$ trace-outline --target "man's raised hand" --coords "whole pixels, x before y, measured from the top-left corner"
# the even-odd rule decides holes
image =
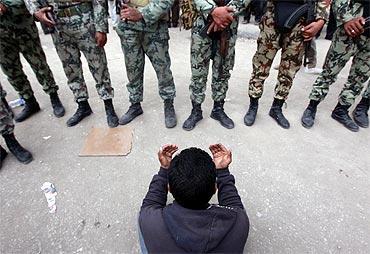
[[[232,155],[231,151],[221,144],[214,144],[209,146],[209,148],[213,156],[213,160],[215,164],[216,168],[216,169],[220,169],[227,168],[232,161]]]
[[[172,160],[172,157],[174,153],[178,150],[178,146],[174,144],[167,144],[160,148],[159,152],[158,153],[158,157],[160,164],[162,168],[168,169]]]

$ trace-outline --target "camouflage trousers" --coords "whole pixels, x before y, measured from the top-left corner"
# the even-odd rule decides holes
[[[363,98],[370,98],[370,79],[367,86],[367,87],[364,92],[363,94]]]
[[[43,50],[40,41],[37,28],[34,22],[30,27],[9,29],[0,28],[0,62],[1,68],[7,77],[9,82],[23,99],[28,99],[34,94],[29,81],[24,73],[20,57],[20,52],[30,65],[38,81],[42,86],[43,90],[48,94],[58,91],[58,86],[57,86],[52,73],[49,67]]]
[[[108,69],[106,56],[104,48],[101,48],[96,45],[95,30],[91,10],[91,13],[86,13],[70,17],[58,18],[59,25],[57,26],[59,31],[52,34],[53,41],[55,45],[58,55],[62,63],[65,74],[68,80],[68,84],[74,95],[76,102],[87,100],[89,98],[87,86],[83,74],[81,58],[81,51],[87,60],[89,69],[96,83],[96,89],[101,99],[105,100],[114,98],[114,90],[111,85],[110,75]]]
[[[14,130],[13,113],[7,104],[5,99],[6,93],[4,89],[3,91],[1,84],[0,85],[0,133],[1,135],[8,134],[12,134]]]
[[[196,26],[192,28],[191,43],[191,74],[192,72],[191,82],[189,89],[191,93],[190,98],[193,101],[199,104],[203,103],[205,99],[205,93],[207,85],[207,80],[209,69],[210,60],[212,59],[212,80],[211,84],[212,94],[212,99],[215,101],[221,101],[225,99],[228,88],[228,82],[230,78],[230,71],[233,69],[235,60],[235,47],[237,36],[237,30],[238,22],[234,21],[230,26],[230,37],[228,41],[228,48],[224,57],[220,53],[220,40],[211,39],[210,37],[200,35],[200,29],[204,26]]]
[[[350,72],[346,82],[339,96],[339,102],[343,105],[352,105],[357,97],[361,92],[365,83],[370,78],[370,38],[365,36],[354,38],[347,36],[342,25],[342,27],[338,28],[334,35],[331,45],[327,53],[323,69],[323,71],[314,83],[311,93],[309,97],[311,100],[322,101],[329,91],[329,86],[335,82],[339,73],[350,59],[353,56],[352,64],[350,70]]]
[[[297,24],[290,32],[284,33],[279,32],[274,26],[274,14],[270,9],[261,20],[260,25],[260,34],[257,41],[257,50],[252,60],[253,70],[249,85],[249,96],[255,98],[261,98],[263,91],[264,83],[269,75],[270,69],[277,52],[281,47],[282,51],[277,83],[275,87],[275,98],[283,100],[286,100],[293,83],[296,74],[301,67],[304,50],[304,44],[302,32],[303,23]]]
[[[144,75],[145,55],[147,55],[156,73],[158,81],[159,95],[163,100],[170,99],[174,99],[176,95],[176,91],[172,73],[170,68],[171,62],[168,50],[169,50],[169,37],[167,24],[163,23],[158,25],[158,30],[154,32],[148,32],[131,29],[123,28],[119,26],[116,30],[121,40],[121,46],[124,54],[127,77],[129,81],[126,86],[129,93],[129,99],[131,103],[143,102],[143,83]]]
[[[315,68],[317,64],[317,55],[316,44],[316,40],[315,38],[310,42],[310,46],[307,53],[307,67],[310,68]]]

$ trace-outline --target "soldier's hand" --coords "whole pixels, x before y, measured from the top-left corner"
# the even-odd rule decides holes
[[[135,8],[130,7],[126,4],[123,4],[121,9],[120,16],[121,20],[127,20],[135,22],[139,21],[144,18],[143,17],[141,13]]]
[[[213,20],[217,25],[218,26],[223,29],[227,27],[234,19],[233,15],[234,11],[234,8],[226,6],[222,6],[224,7],[217,7],[212,11],[211,15],[213,19]]]
[[[168,169],[172,160],[172,157],[174,153],[178,150],[178,146],[173,144],[167,144],[160,148],[159,152],[158,153],[158,157],[160,164],[162,168]]]
[[[232,161],[232,155],[231,151],[221,144],[213,144],[215,145],[210,145],[210,147],[209,148],[213,156],[213,160],[215,164],[216,168],[216,169],[220,169],[227,168]]]
[[[347,35],[351,37],[356,37],[360,35],[364,32],[365,19],[362,17],[358,17],[349,21],[344,24],[344,28]]]
[[[4,14],[7,10],[7,8],[4,4],[0,3],[0,16]]]
[[[53,27],[55,24],[56,23],[49,19],[47,13],[53,10],[52,9],[51,7],[44,7],[34,13],[34,16],[41,22],[46,25],[50,27]]]
[[[96,42],[98,47],[104,47],[107,41],[107,37],[106,33],[100,32],[96,32],[95,35]]]
[[[320,30],[321,30],[325,23],[325,21],[321,19],[320,19],[316,21],[311,23],[303,28],[302,29],[303,33],[304,41],[309,41],[313,39]]]

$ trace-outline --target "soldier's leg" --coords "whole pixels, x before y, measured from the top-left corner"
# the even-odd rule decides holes
[[[30,65],[32,69],[35,74],[38,81],[42,86],[43,90],[50,96],[51,103],[53,108],[53,112],[55,116],[60,117],[64,116],[65,110],[60,100],[57,92],[59,88],[56,84],[55,80],[48,64],[46,58],[45,54],[42,48],[37,28],[33,22],[33,25],[29,27],[26,34],[22,34],[20,44],[20,49],[23,55],[27,61]]]
[[[283,114],[282,107],[284,103],[287,98],[292,85],[296,74],[301,67],[304,50],[304,44],[302,32],[303,24],[297,24],[289,33],[285,34],[282,40],[282,51],[277,83],[275,87],[275,94],[273,103],[270,110],[269,115],[282,127],[286,129],[290,128],[290,124]]]
[[[52,73],[47,62],[45,54],[42,48],[41,44],[36,25],[34,24],[28,31],[29,34],[25,35],[24,39],[20,44],[20,48],[21,52],[27,61],[30,65],[35,74],[38,81],[42,86],[43,90],[48,94],[55,93],[59,89],[55,81]]]
[[[22,68],[22,64],[20,58],[20,54],[19,56],[20,50],[19,41],[12,36],[14,35],[8,34],[10,35],[5,37],[3,36],[0,37],[0,62],[1,68],[3,72],[7,77],[9,82],[22,98],[27,99],[31,98],[33,96],[33,92],[29,81]]]
[[[192,29],[191,44],[191,51],[190,55],[191,63],[191,74],[192,72],[191,83],[189,89],[191,93],[190,98],[192,102],[192,111],[190,115],[186,120],[183,125],[183,129],[188,131],[192,130],[201,119],[203,119],[202,113],[201,106],[205,98],[205,94],[207,82],[207,78],[208,74],[211,55],[212,40],[210,38],[199,35],[200,27],[197,27]]]
[[[331,44],[326,56],[323,68],[323,70],[313,85],[311,92],[309,96],[310,102],[303,114],[301,120],[303,126],[307,128],[311,128],[314,124],[318,104],[325,98],[329,90],[330,85],[335,82],[339,73],[344,67],[350,58],[353,54],[355,48],[355,44],[353,40],[345,34],[343,27],[339,27],[335,33]]]
[[[19,34],[15,32],[10,34],[1,35],[0,40],[0,64],[3,71],[6,76],[7,76],[10,83],[19,94],[25,101],[25,105],[20,114],[15,117],[15,121],[19,122],[23,121],[40,110],[39,104],[37,102],[30,84],[22,68],[22,64],[20,58],[21,45],[23,44],[25,40],[29,40],[32,39],[27,36],[27,33],[24,39],[23,35],[19,35]]]
[[[279,43],[280,35],[276,30],[274,26],[274,15],[271,10],[268,10],[266,14],[262,19],[259,25],[260,30],[260,34],[257,40],[257,50],[252,60],[253,69],[250,81],[249,82],[249,90],[250,104],[247,112],[244,118],[244,123],[248,126],[252,126],[255,121],[258,109],[258,99],[262,96],[264,83],[269,75],[270,69],[277,52],[280,47]]]
[[[176,126],[177,122],[175,111],[173,105],[173,100],[176,94],[175,85],[173,79],[172,73],[170,68],[171,62],[168,50],[170,49],[168,43],[169,37],[168,30],[166,26],[161,25],[157,32],[144,34],[143,47],[145,52],[148,56],[155,70],[158,79],[159,93],[162,99],[164,100],[165,124],[167,128],[172,128]]]
[[[235,46],[237,35],[237,22],[233,22],[231,25],[231,32],[232,36],[228,39],[227,52],[225,56],[221,56],[220,49],[222,43],[219,41],[217,41],[217,52],[213,60],[212,69],[212,98],[214,101],[214,106],[210,117],[220,122],[223,127],[230,129],[234,128],[234,123],[231,118],[228,117],[224,111],[224,102],[228,88],[228,82],[230,78],[230,71],[233,69],[235,60]]]
[[[313,39],[310,44],[310,46],[308,52],[306,53],[307,55],[307,62],[308,60],[307,68],[311,69],[316,67],[317,63],[317,58],[316,43],[316,39]]]
[[[353,58],[352,64],[349,75],[347,81],[342,90],[339,96],[338,104],[332,115],[334,119],[335,119],[351,130],[359,130],[354,125],[348,114],[348,109],[354,102],[356,98],[361,92],[365,83],[370,77],[370,38],[366,38],[365,36],[361,36],[357,41],[357,50]],[[368,114],[369,106],[369,83],[360,102],[356,107],[353,113],[354,121],[360,126],[364,128],[369,126]],[[340,115],[340,119],[338,120],[338,111],[344,113]]]
[[[74,98],[78,105],[77,109],[73,116],[67,120],[67,126],[71,127],[79,123],[83,119],[93,113],[88,102],[88,92],[86,84],[83,76],[82,63],[80,59],[81,55],[76,38],[71,34],[63,33],[62,37],[57,33],[53,33],[52,36],[58,55],[62,63],[64,71],[68,81],[68,85],[74,95]]]
[[[2,135],[9,150],[20,162],[26,164],[32,161],[32,154],[21,146],[16,139],[14,135],[14,123],[12,118],[13,116],[12,112],[7,103],[5,99],[5,93],[2,88],[0,83],[0,134]],[[5,150],[1,149],[2,157]]]
[[[321,102],[326,96],[329,90],[329,86],[335,82],[340,71],[342,70],[353,54],[355,46],[355,44],[352,38],[346,35],[344,30],[341,26],[335,33],[332,42],[328,51],[326,57],[322,72],[316,80],[314,84],[311,92],[309,96],[310,100]]]
[[[129,93],[129,98],[131,105],[127,112],[120,118],[119,123],[123,125],[127,124],[140,115],[143,114],[143,111],[140,104],[143,100],[143,82],[144,74],[145,56],[144,51],[142,45],[143,36],[143,32],[127,29],[122,29],[119,25],[116,31],[119,36],[121,41],[121,45],[125,60],[126,72],[129,83],[126,86]]]

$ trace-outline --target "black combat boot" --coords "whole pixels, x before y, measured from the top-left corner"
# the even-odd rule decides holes
[[[131,104],[128,110],[119,120],[119,124],[121,125],[125,125],[132,121],[134,119],[138,116],[144,113],[143,112],[140,102],[136,103]]]
[[[350,117],[348,113],[348,109],[351,107],[347,105],[341,105],[338,101],[338,103],[335,108],[332,112],[331,117],[336,120],[340,123],[342,124],[348,129],[354,132],[358,132],[359,131],[359,127],[357,125]]]
[[[302,116],[301,120],[302,126],[309,129],[310,128],[314,125],[315,116],[317,111],[317,107],[320,102],[321,101],[311,100],[310,101],[308,106],[305,110]]]
[[[164,101],[164,106],[165,124],[166,128],[172,128],[176,126],[177,124],[177,120],[173,103],[173,99],[168,99]]]
[[[244,119],[244,121],[245,125],[250,126],[252,126],[254,124],[256,117],[256,116],[258,109],[258,98],[256,98],[250,97],[250,103],[248,111],[245,116]]]
[[[112,104],[112,99],[107,99],[109,100],[104,100],[105,109],[106,113],[108,126],[111,128],[117,127],[119,123],[119,120],[117,115],[114,109],[113,102]]]
[[[223,101],[214,102],[214,106],[212,111],[210,117],[220,122],[222,126],[228,129],[230,129],[234,128],[234,123],[232,119],[228,117],[224,111],[223,104],[224,106],[224,101],[222,100]]]
[[[291,128],[290,127],[290,124],[288,120],[285,117],[282,112],[282,107],[285,101],[283,100],[277,99],[275,98],[271,107],[269,114],[273,119],[275,119],[278,124],[279,125],[284,128],[287,129]]]
[[[192,110],[190,115],[183,124],[183,129],[189,131],[193,129],[199,121],[203,119],[201,107],[201,104],[196,103],[192,101]]]
[[[6,157],[7,155],[7,153],[5,149],[3,149],[0,145],[0,160],[1,158],[0,165],[0,169],[2,167],[2,163]]]
[[[25,105],[23,109],[14,119],[16,122],[21,122],[25,120],[31,116],[39,111],[40,111],[40,107],[33,94],[29,99],[24,99],[25,103]]]
[[[367,128],[369,127],[369,123],[368,112],[370,104],[370,98],[365,98],[363,97],[353,112],[353,117],[356,124],[363,128]]]
[[[78,107],[75,113],[67,122],[67,126],[70,127],[71,127],[76,125],[86,117],[92,114],[92,110],[87,100],[78,102],[77,101]]]
[[[18,160],[19,161],[25,164],[26,164],[30,163],[33,159],[32,154],[21,146],[16,139],[14,135],[15,134],[6,134],[4,135],[3,135],[6,144],[9,150]]]
[[[57,92],[55,92],[50,94],[50,99],[53,110],[54,115],[59,118],[65,115],[65,110],[60,100]]]

